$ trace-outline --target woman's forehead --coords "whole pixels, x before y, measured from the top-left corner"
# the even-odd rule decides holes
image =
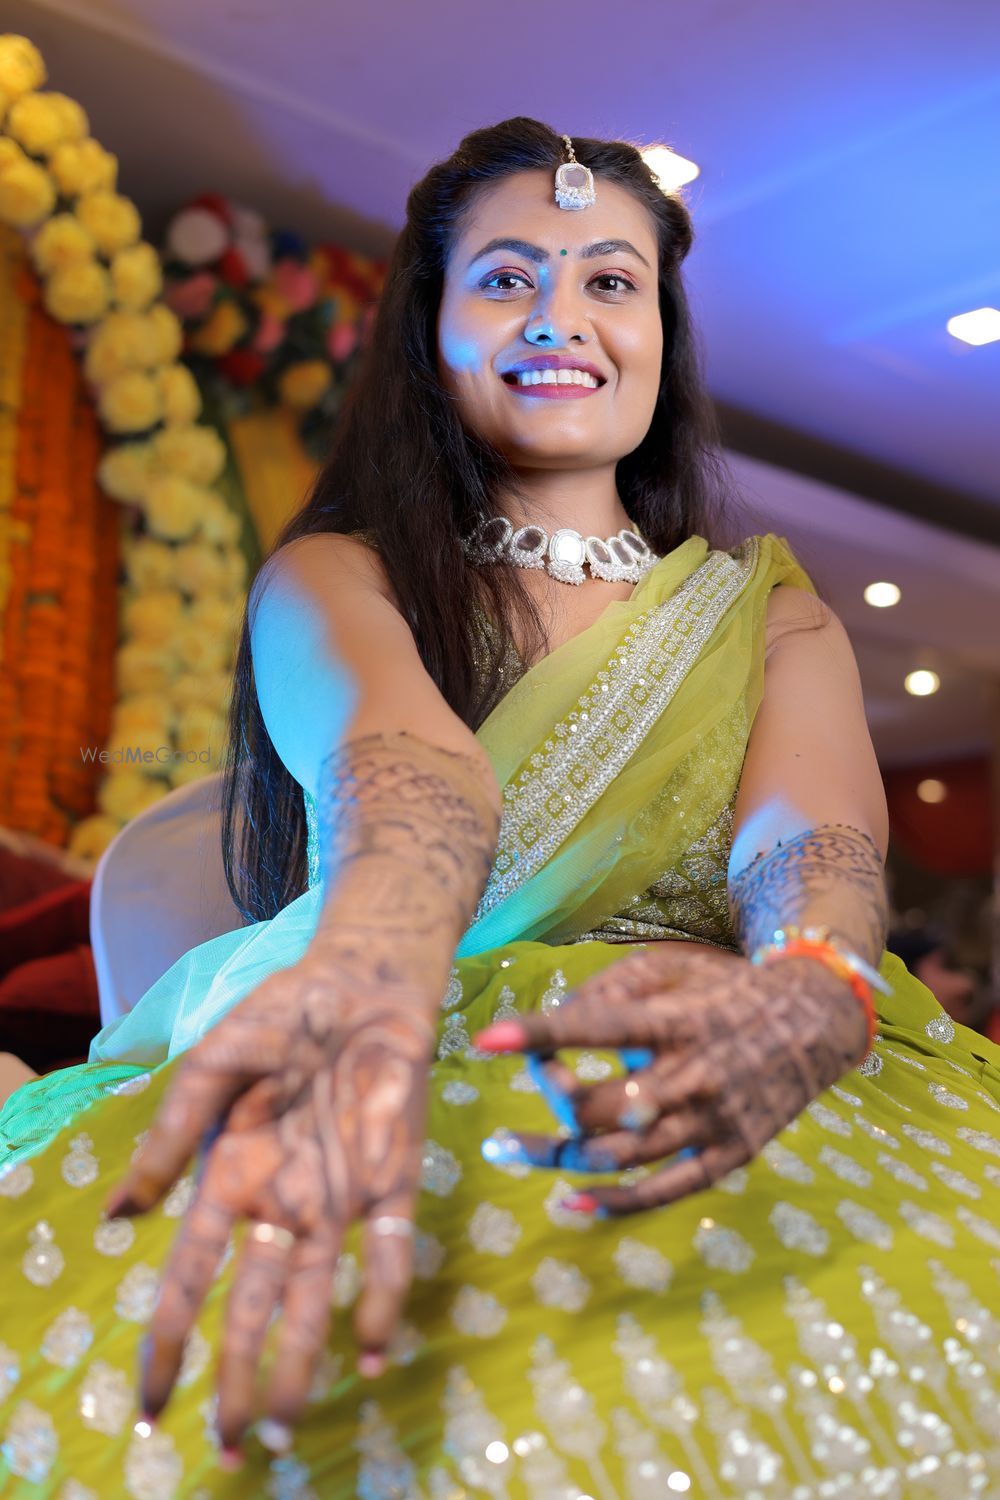
[[[559,207],[554,198],[554,173],[544,169],[515,173],[481,190],[471,205],[452,248],[452,264],[462,270],[471,257],[493,238],[519,240],[574,255],[578,250],[596,241],[626,239],[651,261],[656,255],[655,227],[648,209],[626,188],[595,176],[597,203],[583,210],[572,212]]]

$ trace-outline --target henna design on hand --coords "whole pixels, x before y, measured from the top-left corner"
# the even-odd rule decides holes
[[[379,1368],[411,1282],[411,1240],[375,1233],[367,1226],[383,1215],[412,1220],[420,1176],[428,1071],[435,1041],[437,1008],[452,952],[487,880],[500,822],[480,765],[409,735],[368,735],[348,742],[326,764],[321,820],[335,865],[315,939],[300,962],[269,977],[239,1003],[182,1060],[129,1174],[106,1206],[109,1215],[141,1213],[158,1203],[202,1143],[204,1162],[194,1201],[175,1243],[145,1345],[142,1384],[143,1408],[154,1417],[171,1396],[186,1339],[233,1231],[244,1218],[279,1225],[295,1237],[290,1251],[248,1236],[241,1253],[227,1309],[219,1374],[219,1430],[224,1444],[234,1446],[255,1413],[255,1371],[273,1310],[284,1307],[276,1361],[266,1401],[267,1416],[286,1425],[300,1416],[328,1326],[332,1279],[344,1234],[354,1219],[364,1220],[365,1285],[353,1318],[365,1368]]]
[[[377,1000],[349,976],[319,1004],[295,1008],[297,992],[316,982],[289,969],[273,976],[222,1020],[183,1061],[150,1131],[108,1213],[144,1212],[160,1200],[196,1147],[206,1125],[232,1100],[224,1127],[207,1154],[193,1204],[177,1236],[145,1343],[141,1392],[144,1410],[154,1417],[165,1406],[177,1376],[184,1345],[232,1233],[242,1217],[280,1225],[296,1236],[291,1252],[246,1238],[226,1313],[219,1372],[219,1432],[225,1445],[234,1446],[256,1412],[256,1369],[271,1316],[283,1304],[276,1362],[266,1402],[267,1415],[286,1424],[300,1417],[328,1327],[332,1279],[344,1233],[351,1221],[391,1214],[411,1219],[419,1184],[426,1105],[426,1081],[435,1038],[434,1020],[408,995]],[[365,1233],[365,1288],[355,1313],[355,1330],[363,1350],[383,1351],[401,1312],[410,1279],[410,1240]]]
[[[665,1204],[711,1185],[754,1156],[809,1103],[863,1058],[868,1045],[867,1018],[848,984],[814,959],[789,957],[760,969],[742,956],[675,943],[661,943],[620,960],[586,982],[549,1016],[537,1012],[491,1027],[474,1039],[478,1047],[552,1054],[557,1048],[649,1049],[654,1060],[628,1077],[586,1087],[557,1060],[543,1062],[553,1087],[558,1079],[582,1132],[569,1148],[541,1135],[516,1135],[511,1151],[531,1165],[606,1172],[659,1161],[671,1153],[686,1153],[630,1188],[596,1187],[578,1199],[578,1206],[618,1215]],[[757,859],[732,883],[731,900],[738,932],[747,949],[768,941],[784,922],[823,925],[872,963],[880,961],[884,938],[886,902],[881,857],[867,834],[833,825],[805,833]],[[621,1128],[639,1098],[646,1107],[641,1111],[643,1130]]]

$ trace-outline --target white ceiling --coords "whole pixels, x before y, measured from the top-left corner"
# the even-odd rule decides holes
[[[29,35],[45,52],[53,86],[82,100],[98,138],[121,158],[121,187],[139,203],[154,239],[180,202],[210,188],[259,207],[273,222],[382,255],[392,247],[410,186],[469,129],[525,112],[568,132],[666,143],[701,164],[701,176],[685,190],[698,235],[684,272],[706,351],[708,377],[738,471],[805,554],[858,645],[875,738],[887,760],[983,748],[990,740],[990,684],[1000,678],[1000,552],[986,541],[1000,541],[1000,343],[971,349],[946,334],[945,318],[1000,299],[1000,5],[992,0],[690,0],[493,6],[484,0],[370,0],[360,7],[320,0],[3,0],[0,25]],[[909,700],[900,687],[905,669],[937,661],[944,687],[934,700]],[[878,576],[899,582],[904,600],[895,610],[875,612],[860,602],[860,587]],[[906,513],[980,539],[963,541],[904,517]]]

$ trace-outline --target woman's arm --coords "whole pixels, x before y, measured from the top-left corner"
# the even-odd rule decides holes
[[[363,1223],[364,1284],[352,1314],[363,1374],[380,1373],[412,1276],[412,1224],[420,1182],[428,1066],[434,1049],[436,1016],[453,951],[486,881],[498,829],[500,793],[487,758],[429,680],[371,554],[348,538],[304,538],[275,555],[263,572],[251,637],[256,684],[266,725],[284,765],[318,798],[328,878],[317,933],[301,960],[266,977],[222,1018],[179,1063],[144,1142],[107,1206],[108,1215],[142,1213],[159,1201],[201,1143],[204,1151],[196,1192],[174,1244],[143,1350],[142,1409],[154,1418],[168,1401],[194,1319],[221,1263],[228,1235],[242,1220],[250,1220],[227,1305],[219,1367],[218,1429],[223,1444],[236,1445],[255,1413],[257,1371],[272,1315],[282,1305],[281,1328],[264,1411],[286,1425],[301,1416],[329,1322],[332,1280],[346,1229],[357,1219]],[[355,692],[354,722],[340,746],[345,670]]]
[[[265,568],[251,638],[256,685],[266,726],[282,762],[317,799],[326,894],[313,949],[360,967],[369,975],[429,984],[435,996],[444,986],[453,951],[472,914],[490,869],[499,824],[500,792],[488,758],[467,726],[453,713],[426,672],[375,553],[353,538],[324,534],[300,539],[280,551]],[[335,706],[344,669],[355,684],[356,702],[346,743],[336,746]]]
[[[811,594],[783,586],[772,593],[769,603],[764,695],[752,729],[740,782],[729,871],[729,896],[737,934],[747,954],[770,941],[782,924],[827,927],[832,938],[876,966],[883,952],[887,919],[883,866],[887,837],[886,799],[865,718],[857,666],[847,634],[832,611]]]

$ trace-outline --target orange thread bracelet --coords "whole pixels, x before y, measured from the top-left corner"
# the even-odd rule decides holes
[[[789,928],[776,933],[774,942],[762,946],[755,951],[750,961],[757,965],[765,966],[782,957],[806,956],[821,962],[833,973],[848,984],[865,1013],[868,1032],[868,1047],[869,1051],[877,1034],[877,1018],[874,1007],[871,982],[852,963],[854,955],[847,955],[828,941],[806,936],[799,936],[797,930]]]

